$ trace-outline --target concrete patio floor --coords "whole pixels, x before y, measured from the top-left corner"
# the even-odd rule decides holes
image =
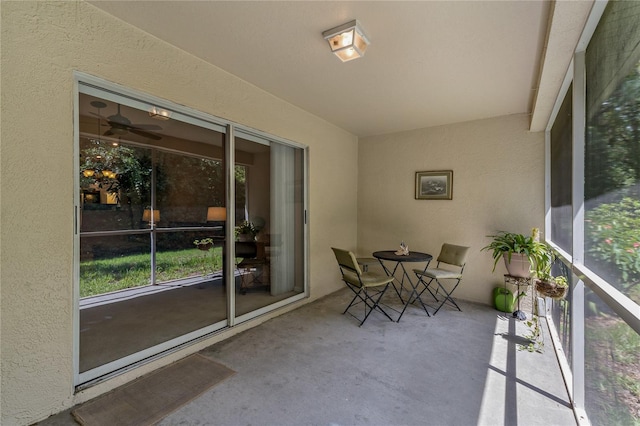
[[[530,329],[524,324],[483,304],[460,302],[463,313],[446,307],[434,317],[427,317],[421,308],[410,306],[400,323],[391,322],[381,314],[373,313],[361,328],[352,316],[341,314],[350,299],[350,292],[345,289],[205,349],[202,353],[235,370],[236,374],[165,418],[159,425],[528,425],[576,425],[548,331],[544,331],[545,349],[542,354],[519,349]],[[74,421],[68,409],[38,424],[49,426],[74,425]],[[398,305],[393,295],[387,294],[388,303]]]

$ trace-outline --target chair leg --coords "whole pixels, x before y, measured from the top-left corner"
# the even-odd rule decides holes
[[[361,327],[362,325],[371,313],[373,311],[377,309],[386,316],[389,320],[393,322],[393,319],[379,306],[379,302],[389,286],[389,283],[387,283],[383,290],[377,292],[378,297],[374,300],[372,296],[369,296],[366,287],[364,290],[366,300],[364,301],[366,306],[370,308],[368,313],[365,316],[365,317],[360,324]],[[373,302],[373,306],[368,304],[367,300]]]
[[[362,299],[360,295],[359,294],[362,290],[361,288],[357,290],[354,287],[347,283],[347,287],[354,293],[354,297],[353,298],[347,307],[344,311],[343,314],[347,313],[348,310],[353,306],[355,301],[359,298]]]
[[[364,302],[364,317],[360,323],[359,326],[360,327],[362,326],[368,317],[374,309],[370,304],[369,306],[368,300],[371,300],[371,298],[367,293],[366,287],[363,292],[364,292],[365,298],[361,300]],[[369,307],[369,309],[367,312],[367,307]]]
[[[430,287],[434,280],[434,278],[433,278],[427,283],[425,283],[422,279],[420,280],[423,284],[425,287],[420,293],[421,296],[423,294],[426,289],[436,301],[440,301],[439,300],[436,294],[437,294],[437,289],[435,294]]]
[[[433,315],[435,316],[440,309],[447,301],[447,300],[451,303],[460,311],[461,311],[461,309],[457,304],[452,297],[452,295],[455,290],[460,283],[460,279],[459,278],[450,292],[447,292],[444,286],[437,279],[436,282],[444,294],[445,297],[435,311]]]
[[[420,297],[424,291],[424,289],[419,294],[417,290],[418,283],[416,283],[416,288],[413,288],[407,300],[397,320],[399,322],[410,303],[411,304],[418,300],[428,316],[432,316],[429,313],[425,304]],[[424,285],[424,281],[421,281],[423,284]]]
[[[350,313],[355,318],[361,321],[359,325],[361,327],[373,310],[377,310],[384,314],[390,321],[394,320],[379,306],[379,302],[389,286],[388,283],[382,290],[376,291],[375,295],[370,295],[365,287],[357,289],[347,283],[347,285],[355,294],[355,295],[343,313],[344,314],[348,312],[351,307],[360,303],[364,303],[364,319],[361,319]],[[373,298],[377,295],[376,299]]]
[[[427,291],[429,292],[436,302],[440,302],[436,294],[437,290],[435,294],[431,289],[430,286],[431,286],[433,281],[435,280],[432,277],[428,283],[424,281],[422,277],[417,274],[415,275],[417,276],[419,281],[416,285],[416,291],[417,293],[417,288],[419,284],[421,284],[425,287],[418,293],[417,294],[419,299],[423,307],[429,316],[430,316],[427,310],[424,302],[423,302],[421,297],[424,292]],[[428,306],[432,307],[431,305]]]

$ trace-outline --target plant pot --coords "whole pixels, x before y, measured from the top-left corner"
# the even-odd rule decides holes
[[[566,294],[568,287],[566,286],[559,286],[554,282],[536,280],[536,290],[539,294],[543,296],[555,299],[559,299],[563,298]]]
[[[531,266],[528,258],[525,254],[517,253],[512,253],[510,262],[508,259],[508,253],[504,253],[503,258],[509,275],[516,277],[529,278],[531,275],[530,270]]]
[[[209,243],[205,244],[198,244],[197,247],[200,250],[207,251],[211,248],[213,244],[212,243]]]
[[[248,242],[255,241],[255,237],[251,234],[238,234],[237,239],[237,241],[242,242]]]

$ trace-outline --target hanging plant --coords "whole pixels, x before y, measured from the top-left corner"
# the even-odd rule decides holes
[[[568,290],[568,286],[567,281],[565,277],[555,277],[550,280],[536,280],[536,291],[543,296],[555,299],[562,299],[566,294]]]
[[[213,245],[213,239],[211,238],[206,238],[199,240],[195,240],[194,243],[199,250],[208,251]]]
[[[567,278],[564,276],[554,276],[551,272],[552,266],[556,259],[556,256],[551,247],[544,243],[541,243],[541,249],[533,256],[534,266],[534,271],[536,279],[536,290],[540,295],[556,299],[561,299],[566,295],[568,288]]]

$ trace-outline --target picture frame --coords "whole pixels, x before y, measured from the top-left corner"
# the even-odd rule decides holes
[[[452,200],[453,170],[442,170],[440,171],[424,171],[416,172],[415,177],[415,199],[420,200]]]

